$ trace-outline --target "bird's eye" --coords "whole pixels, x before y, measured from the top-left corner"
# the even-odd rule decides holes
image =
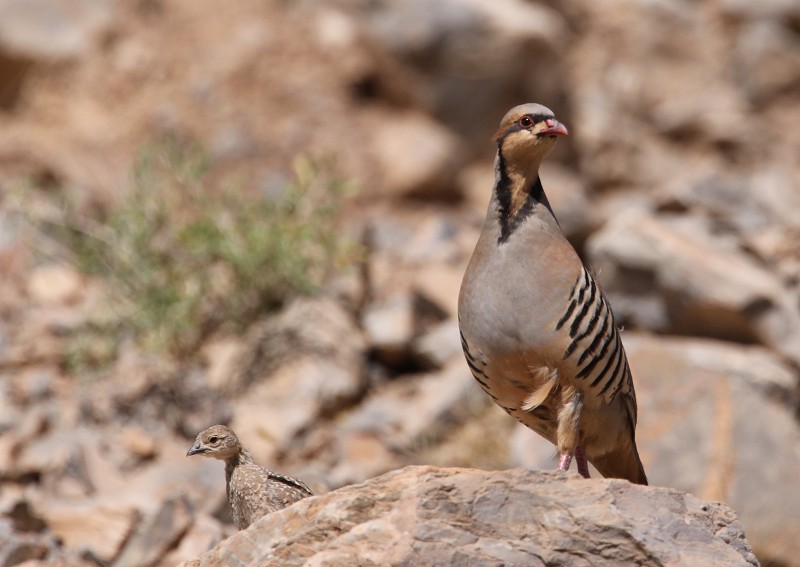
[[[216,436],[213,436],[209,438],[209,442],[213,444],[217,443],[219,440],[220,439]]]
[[[518,124],[524,128],[529,128],[533,126],[534,122],[530,116],[523,116],[522,118],[518,120]]]

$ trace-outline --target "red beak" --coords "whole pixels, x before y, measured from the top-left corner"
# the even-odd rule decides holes
[[[538,132],[539,135],[561,136],[561,135],[565,136],[569,134],[567,128],[563,124],[556,120],[548,118],[544,121],[546,126],[545,129]]]

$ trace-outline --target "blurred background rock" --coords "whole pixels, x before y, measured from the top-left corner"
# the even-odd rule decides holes
[[[198,556],[231,532],[220,466],[183,457],[196,432],[214,423],[230,423],[261,464],[303,479],[320,493],[411,463],[489,468],[552,467],[553,448],[508,418],[477,389],[462,359],[454,316],[461,275],[477,237],[493,181],[491,133],[508,107],[531,100],[548,105],[570,129],[543,170],[544,185],[566,232],[602,282],[620,319],[640,401],[639,445],[651,483],[730,503],[764,566],[800,565],[800,395],[800,3],[790,1],[496,0],[322,0],[213,2],[209,0],[0,0],[0,483],[0,565],[52,560],[72,565],[169,565]]]

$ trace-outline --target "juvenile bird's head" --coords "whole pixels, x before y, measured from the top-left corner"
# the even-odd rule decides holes
[[[234,432],[229,428],[223,425],[215,425],[199,433],[194,443],[187,453],[187,457],[197,454],[222,460],[226,460],[239,454],[242,450],[242,446]]]
[[[568,129],[554,117],[554,113],[546,107],[535,103],[527,103],[513,108],[505,114],[494,137],[499,149],[507,163],[513,167],[519,167],[523,164],[533,164],[537,169],[542,160],[552,148],[557,137],[568,135]]]

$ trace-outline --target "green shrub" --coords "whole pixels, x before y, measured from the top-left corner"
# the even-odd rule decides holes
[[[336,176],[331,165],[299,157],[294,164],[295,177],[274,197],[248,195],[239,186],[212,181],[204,154],[196,149],[186,151],[168,142],[143,153],[135,168],[132,188],[119,205],[102,221],[83,217],[68,205],[62,207],[59,220],[50,226],[71,251],[77,265],[85,273],[102,276],[108,282],[114,300],[114,316],[104,324],[106,336],[119,337],[132,334],[147,347],[161,349],[179,357],[191,354],[207,336],[224,327],[234,332],[298,294],[312,294],[329,275],[353,259],[357,248],[341,236],[337,221],[340,205],[351,186]],[[73,357],[78,360],[87,353],[77,352]]]

